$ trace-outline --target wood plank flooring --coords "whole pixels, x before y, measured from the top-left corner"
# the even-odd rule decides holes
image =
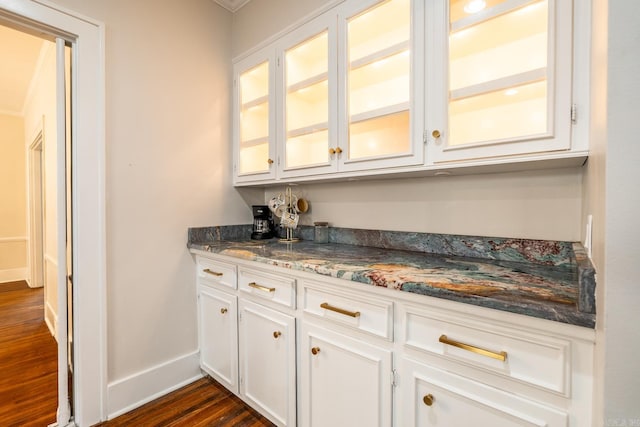
[[[42,288],[32,289],[24,281],[0,284],[0,427],[45,427],[56,421],[57,399],[57,346],[44,321],[44,294]],[[205,426],[228,427],[272,427],[271,423],[211,378],[206,377],[112,420],[96,425],[103,427],[127,426],[144,427],[190,427]]]
[[[249,407],[221,385],[209,377],[206,377],[112,420],[97,425],[97,427],[143,426],[148,427],[176,427],[180,426],[189,427],[270,427],[274,425]]]
[[[44,293],[42,288],[31,289],[24,281],[0,284],[0,426],[24,426],[42,427],[56,422],[57,398],[57,346],[44,321]]]

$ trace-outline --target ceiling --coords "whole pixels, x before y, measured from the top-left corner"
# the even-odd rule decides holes
[[[34,36],[0,25],[0,61],[2,65],[0,69],[0,113],[19,115],[23,115],[24,104],[40,54],[44,40]]]
[[[234,12],[241,8],[243,6],[251,0],[215,0],[216,2],[217,3],[224,7],[232,12]]]

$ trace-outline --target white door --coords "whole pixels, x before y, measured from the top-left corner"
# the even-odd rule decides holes
[[[234,393],[238,393],[238,379],[237,314],[237,297],[202,286],[200,286],[198,299],[199,305],[199,335],[201,364],[202,368]]]
[[[306,427],[350,427],[355,426],[382,427],[391,426],[392,392],[391,378],[392,368],[392,354],[390,350],[375,346],[359,340],[308,324],[303,324],[300,352],[301,374],[301,408],[302,425]]]
[[[58,319],[57,335],[58,343],[58,407],[57,422],[60,427],[66,425],[71,417],[68,380],[72,371],[72,365],[69,351],[71,334],[68,334],[72,310],[68,305],[71,285],[71,226],[70,194],[71,176],[70,151],[71,145],[68,115],[70,94],[69,79],[67,72],[65,39],[56,38],[56,125],[57,133],[56,137],[57,145],[56,149],[57,161],[57,198],[56,202],[57,220],[57,247]]]
[[[261,305],[240,299],[239,304],[239,325],[240,393],[244,399],[279,426],[296,426],[296,397],[295,318],[265,307]]]

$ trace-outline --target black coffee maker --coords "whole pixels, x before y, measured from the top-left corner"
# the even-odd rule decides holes
[[[253,229],[251,235],[251,239],[257,240],[268,239],[274,237],[274,228],[270,210],[268,206],[264,205],[252,205],[253,217]]]

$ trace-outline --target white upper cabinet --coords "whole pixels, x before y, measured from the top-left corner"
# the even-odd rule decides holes
[[[339,87],[340,149],[337,154],[340,171],[349,171],[423,164],[422,120],[423,112],[423,66],[422,55],[424,35],[420,17],[424,14],[423,1],[399,0],[373,1],[347,1],[339,11],[339,38],[340,56],[338,62]]]
[[[292,177],[305,175],[327,173],[336,171],[337,165],[333,158],[337,140],[337,83],[336,20],[334,14],[330,13],[318,18],[284,37],[278,44],[278,94],[281,99],[278,118],[279,177]]]
[[[236,182],[274,179],[276,170],[274,163],[276,158],[275,135],[275,56],[266,51],[261,51],[237,63],[234,68],[234,174]]]
[[[572,147],[572,2],[567,0],[439,0],[429,2],[426,18],[430,31],[427,37],[427,63],[437,65],[428,69],[427,106],[427,135],[430,140],[427,158],[428,165],[451,161],[462,161],[537,153],[569,151]]]
[[[234,113],[235,184],[351,177],[388,173],[417,172],[477,165],[482,166],[536,160],[575,159],[564,164],[578,165],[588,154],[588,127],[589,95],[590,3],[565,0],[346,0],[235,64],[236,103]]]

